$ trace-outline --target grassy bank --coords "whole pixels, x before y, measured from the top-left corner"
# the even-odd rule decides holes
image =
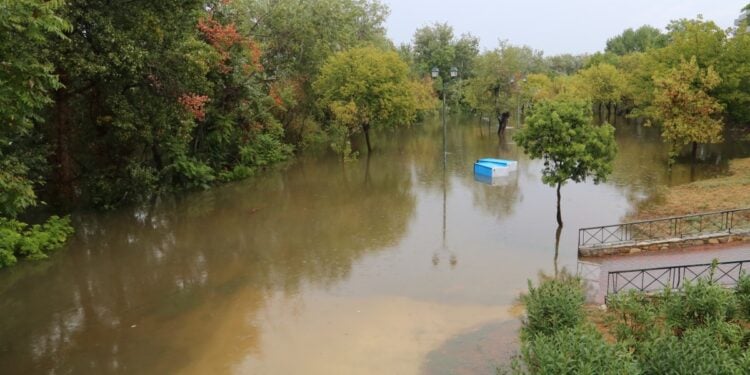
[[[669,188],[654,200],[644,203],[630,219],[646,219],[728,209],[750,207],[750,158],[731,160],[728,175]]]

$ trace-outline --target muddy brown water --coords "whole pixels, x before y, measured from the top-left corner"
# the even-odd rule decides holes
[[[289,165],[248,180],[205,191],[170,197],[109,213],[78,213],[73,216],[77,232],[66,248],[42,262],[23,263],[0,274],[0,374],[97,374],[118,373],[141,374],[357,374],[492,373],[512,355],[518,320],[517,296],[539,272],[550,273],[557,267],[575,269],[577,228],[617,222],[638,202],[653,196],[660,188],[725,171],[727,158],[742,154],[746,148],[701,150],[710,163],[696,168],[679,165],[668,174],[665,151],[654,130],[624,123],[616,131],[620,150],[610,183],[567,184],[563,189],[564,226],[559,255],[555,257],[555,190],[540,183],[541,162],[529,160],[507,137],[501,139],[475,119],[449,119],[447,165],[443,171],[442,129],[438,118],[406,129],[375,135],[373,156],[344,164],[328,153],[308,153]],[[471,163],[482,156],[519,160],[518,172],[492,186],[474,181]]]

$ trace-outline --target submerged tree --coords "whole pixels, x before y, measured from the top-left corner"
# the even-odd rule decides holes
[[[713,68],[700,69],[694,57],[689,61],[684,61],[675,68],[661,76],[655,77],[655,89],[652,114],[662,125],[662,137],[670,145],[670,161],[674,158],[685,145],[692,144],[692,157],[696,156],[698,143],[713,143],[722,141],[723,121],[717,117],[723,110],[722,105],[708,93],[720,83],[720,78]]]
[[[560,206],[561,188],[567,181],[581,182],[591,177],[595,184],[605,181],[612,170],[612,163],[617,151],[614,135],[614,127],[606,123],[600,126],[593,125],[591,105],[588,101],[562,100],[542,101],[535,106],[526,121],[526,125],[514,135],[514,139],[531,158],[544,158],[544,168],[542,172],[542,181],[546,184],[557,188],[557,221],[559,226],[563,225]]]
[[[409,77],[409,69],[406,63],[402,61],[397,53],[380,50],[374,47],[362,47],[333,55],[322,68],[318,79],[313,86],[319,96],[318,102],[321,108],[328,112],[338,126],[345,127],[347,136],[355,133],[360,130],[364,133],[368,152],[371,152],[370,131],[371,127],[390,127],[407,124],[413,121],[422,105],[416,92],[417,85]]]

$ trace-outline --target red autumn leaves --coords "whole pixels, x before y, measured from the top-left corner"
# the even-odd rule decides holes
[[[215,19],[210,15],[200,19],[197,26],[205,40],[218,52],[220,59],[216,68],[220,73],[225,74],[231,73],[235,69],[232,63],[233,53],[241,60],[237,65],[242,69],[242,73],[248,76],[264,70],[261,61],[262,52],[258,44],[249,37],[242,36],[234,23],[223,24]],[[180,96],[179,101],[183,108],[193,116],[196,120],[201,121],[205,119],[205,104],[211,100],[208,96],[191,93],[186,93]],[[222,4],[227,5],[230,0],[222,0]],[[281,99],[275,95],[274,99],[277,103]]]

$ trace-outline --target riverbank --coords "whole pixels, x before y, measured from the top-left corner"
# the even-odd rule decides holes
[[[750,206],[750,158],[730,160],[729,175],[707,180],[699,181],[669,188],[662,194],[655,199],[641,205],[636,213],[629,218],[634,220],[655,218],[704,212],[746,207]]]

